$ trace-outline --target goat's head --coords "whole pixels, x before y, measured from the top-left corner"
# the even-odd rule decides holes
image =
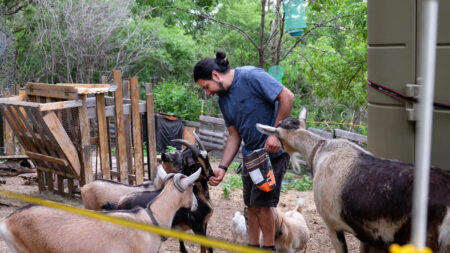
[[[171,141],[174,143],[178,143],[182,144],[188,148],[183,151],[177,151],[174,153],[164,153],[160,156],[163,162],[167,171],[177,171],[189,176],[196,171],[198,167],[202,167],[202,177],[209,179],[213,174],[212,168],[210,164],[209,159],[207,152],[204,148],[199,139],[194,132],[194,136],[196,136],[197,145],[191,143],[185,140],[179,139],[175,139]],[[172,168],[172,170],[168,170],[167,168]]]
[[[278,137],[285,151],[291,154],[298,151],[292,146],[291,142],[295,140],[294,136],[296,132],[301,131],[305,131],[306,129],[307,111],[305,107],[303,107],[299,115],[299,119],[288,118],[281,121],[277,127],[273,127],[265,125],[260,124],[256,124],[257,130],[264,134],[270,135],[274,135]]]
[[[194,182],[198,179],[201,173],[201,167],[194,173],[189,176],[179,173],[170,173],[168,174],[160,164],[157,171],[159,177],[162,178],[165,183],[164,190],[174,190],[173,187],[182,194],[180,206],[184,208],[190,208],[191,211],[195,211],[197,209],[198,205],[197,199],[194,194],[192,185],[193,186]]]

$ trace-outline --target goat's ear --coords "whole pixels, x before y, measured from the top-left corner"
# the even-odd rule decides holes
[[[299,115],[300,128],[302,129],[306,129],[307,112],[307,109],[304,107],[303,107]]]
[[[265,134],[270,135],[274,135],[278,137],[279,136],[277,128],[265,125],[264,125],[257,123],[256,126],[257,130],[262,133]]]

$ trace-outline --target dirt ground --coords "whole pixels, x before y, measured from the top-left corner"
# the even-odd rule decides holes
[[[327,230],[321,218],[318,214],[315,207],[312,191],[303,192],[299,192],[295,190],[281,193],[280,203],[278,207],[285,211],[293,209],[296,204],[299,195],[305,198],[303,213],[307,222],[310,232],[311,237],[308,243],[307,253],[316,253],[333,252],[330,240],[328,239]],[[210,187],[210,192],[214,207],[214,213],[210,220],[207,233],[209,237],[222,240],[231,240],[231,221],[234,215],[237,210],[242,212],[244,208],[241,189],[233,190],[228,199],[224,197],[222,191],[220,184],[218,187]],[[6,184],[0,184],[0,189],[13,191],[64,203],[82,208],[81,200],[65,198],[59,196],[51,193],[39,193],[36,184],[30,185],[24,185],[24,181],[19,177],[4,177],[0,180],[5,180]],[[25,204],[17,201],[0,197],[0,217],[4,217],[19,207]],[[163,243],[160,252],[178,252],[179,247],[177,239],[171,238]],[[354,253],[359,251],[359,243],[357,239],[352,236],[347,234],[347,244],[349,248],[349,252]],[[199,246],[191,243],[186,243],[189,252],[199,252]],[[4,242],[0,240],[0,253],[10,252]],[[226,252],[223,250],[215,249],[214,252]]]

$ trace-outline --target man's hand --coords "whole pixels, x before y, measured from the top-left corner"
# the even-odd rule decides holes
[[[267,139],[264,145],[267,151],[267,152],[272,153],[276,153],[280,151],[281,149],[281,145],[277,137],[272,135],[270,135]]]
[[[209,180],[209,184],[213,186],[217,186],[223,179],[225,175],[225,170],[220,168],[215,168],[217,169],[213,169],[214,174],[215,176],[210,178]]]

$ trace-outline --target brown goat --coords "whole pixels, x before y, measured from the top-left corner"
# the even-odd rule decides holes
[[[335,251],[339,253],[348,252],[344,232],[353,233],[361,242],[361,250],[380,249],[387,252],[389,246],[394,243],[403,244],[409,243],[411,230],[412,191],[414,175],[414,165],[378,158],[363,149],[355,144],[343,139],[325,139],[306,130],[306,121],[307,113],[304,107],[298,119],[284,119],[277,128],[257,124],[257,129],[263,133],[278,136],[285,150],[291,154],[298,152],[304,157],[311,169],[313,176],[313,184],[315,204],[329,231],[329,235]],[[432,167],[430,173],[428,212],[427,245],[435,252],[443,253],[450,252],[450,173],[437,168]]]
[[[34,205],[29,205],[14,212],[0,221],[0,238],[6,241],[12,252],[45,253],[89,252],[93,253],[114,252],[157,253],[162,241],[159,235],[140,230],[131,229],[114,224],[47,207]],[[126,211],[105,212],[109,215],[133,221],[161,226],[169,229],[176,211],[181,207],[195,209],[197,208],[197,202],[193,192],[192,184],[201,175],[199,171],[188,177],[181,174],[171,175],[166,184],[159,196],[145,208],[138,208]],[[158,170],[164,171],[160,166]]]

